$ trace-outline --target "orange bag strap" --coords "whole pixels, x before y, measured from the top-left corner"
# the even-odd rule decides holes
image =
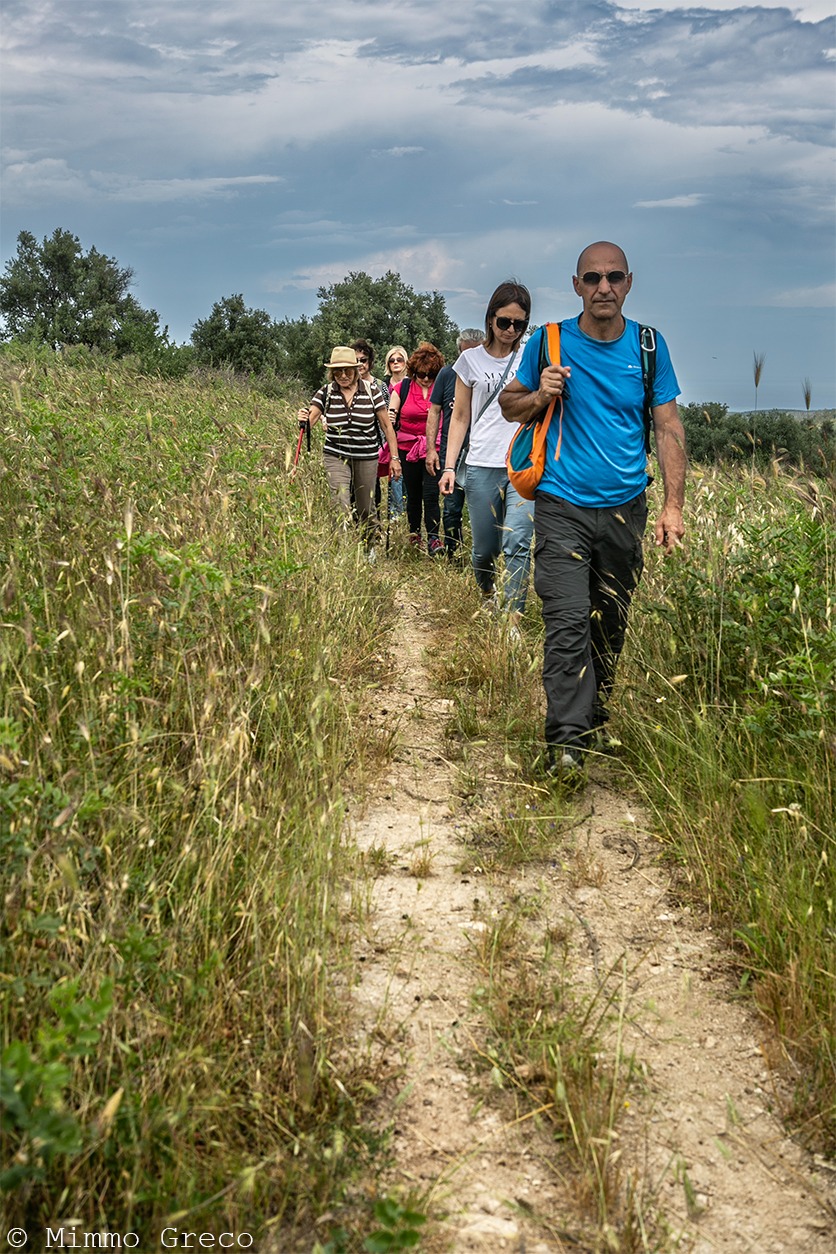
[[[560,365],[560,323],[549,322],[545,327],[545,344],[547,360],[549,365]],[[563,398],[555,396],[552,399],[543,421],[548,422],[553,415],[558,399],[560,400],[559,415],[558,437],[555,455],[555,462],[559,459],[562,442]]]

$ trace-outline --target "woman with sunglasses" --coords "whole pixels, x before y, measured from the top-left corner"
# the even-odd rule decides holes
[[[390,392],[394,386],[401,383],[406,376],[408,355],[406,349],[399,345],[391,347],[384,360],[384,381],[387,385]]]
[[[521,359],[520,344],[529,322],[532,299],[526,287],[512,280],[500,284],[491,297],[486,312],[484,344],[463,351],[453,366],[458,377],[440,488],[443,495],[451,495],[464,470],[456,462],[469,429],[470,445],[466,456],[465,489],[473,540],[472,563],[475,579],[485,599],[497,605],[496,562],[500,552],[504,555],[505,571],[500,604],[510,615],[513,629],[525,606],[528,586],[533,528],[533,504],[521,498],[507,479],[506,456],[511,434],[499,406],[498,395],[513,379]]]
[[[440,522],[440,506],[437,481],[425,471],[427,417],[430,406],[430,397],[435,379],[444,364],[444,357],[434,345],[424,342],[417,348],[407,361],[407,378],[390,391],[389,415],[397,424],[397,440],[403,467],[403,475],[410,544],[420,547],[422,512],[427,535],[428,552],[434,556],[445,551],[439,534]]]
[[[389,350],[384,359],[384,383],[387,389],[387,396],[405,379],[408,354],[404,346],[396,345]],[[388,506],[390,518],[400,517],[404,511],[403,479],[399,480],[389,480]]]
[[[370,546],[377,528],[377,516],[374,501],[378,461],[378,422],[392,453],[390,476],[396,479],[402,474],[396,438],[382,391],[375,382],[365,383],[360,380],[356,351],[345,345],[332,349],[330,361],[325,364],[328,370],[328,382],[315,393],[308,408],[299,410],[299,423],[314,426],[322,418],[326,431],[323,455],[327,479],[336,508],[345,515],[352,515],[352,503],[366,542]]]

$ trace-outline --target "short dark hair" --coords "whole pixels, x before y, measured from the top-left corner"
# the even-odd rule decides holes
[[[489,347],[493,340],[493,318],[497,310],[510,304],[518,304],[524,311],[526,320],[530,319],[531,307],[531,296],[529,290],[515,279],[510,279],[502,283],[496,288],[489,301],[486,312],[485,325],[486,334],[485,339],[485,347]],[[520,332],[515,341],[514,346],[516,348],[524,332]]]
[[[362,352],[367,356],[370,370],[374,362],[374,347],[365,339],[361,338],[356,340],[349,346],[355,350],[355,353]]]

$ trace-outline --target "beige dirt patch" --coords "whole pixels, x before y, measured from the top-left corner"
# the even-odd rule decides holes
[[[606,764],[596,766],[578,807],[582,820],[546,861],[506,876],[463,872],[462,819],[452,796],[454,770],[444,757],[443,727],[449,706],[430,683],[423,654],[423,613],[408,591],[400,596],[398,690],[385,698],[400,724],[397,752],[381,787],[349,831],[376,870],[368,926],[360,944],[361,981],[356,991],[356,1009],[368,1047],[388,1063],[393,1078],[377,1113],[381,1126],[392,1126],[393,1167],[377,1187],[381,1194],[422,1196],[438,1221],[429,1226],[421,1248],[442,1251],[525,1251],[530,1254],[594,1247],[575,1244],[567,1234],[584,1231],[570,1181],[562,1175],[547,1128],[492,1090],[489,1068],[475,1066],[485,1037],[474,995],[477,977],[473,954],[491,919],[513,899],[537,894],[541,911],[570,923],[572,976],[580,992],[592,993],[607,970],[625,967],[629,996],[625,1035],[644,1077],[631,1091],[619,1128],[625,1172],[640,1174],[644,1192],[667,1218],[673,1245],[702,1254],[829,1254],[836,1246],[834,1177],[784,1134],[776,1114],[779,1104],[763,1050],[764,1028],[747,1004],[736,999],[728,956],[718,938],[676,895],[643,811],[612,783],[618,774]]]

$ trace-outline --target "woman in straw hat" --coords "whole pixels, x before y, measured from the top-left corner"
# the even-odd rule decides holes
[[[377,476],[379,446],[378,429],[382,430],[391,453],[390,477],[400,479],[401,471],[396,436],[382,391],[373,380],[366,384],[360,380],[356,351],[347,345],[332,348],[330,360],[326,364],[329,381],[315,393],[308,408],[299,411],[300,423],[314,426],[322,418],[325,429],[324,462],[327,479],[336,507],[345,515],[351,516],[353,494],[355,512],[369,544],[377,525],[374,497]]]

